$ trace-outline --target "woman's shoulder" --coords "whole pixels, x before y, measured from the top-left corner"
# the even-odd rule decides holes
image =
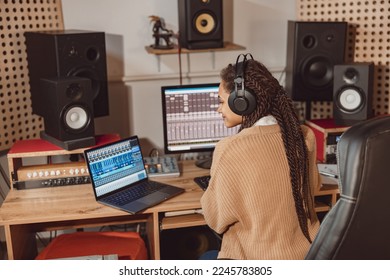
[[[304,135],[306,139],[311,139],[315,138],[315,137],[314,133],[312,129],[306,125],[301,125],[301,127],[303,134]]]
[[[305,125],[301,125],[301,128],[305,139],[307,144],[307,148],[308,146],[309,150],[311,150],[313,149],[316,142],[315,134],[314,134],[313,130],[309,127]]]

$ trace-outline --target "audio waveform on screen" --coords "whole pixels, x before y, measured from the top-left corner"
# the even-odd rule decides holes
[[[89,155],[90,163],[91,174],[95,179],[95,183],[96,187],[103,185],[116,179],[123,178],[132,174],[134,174],[134,172],[143,170],[144,166],[141,153],[139,146],[131,147],[129,143],[121,143],[116,146],[101,150],[97,152],[93,152]]]

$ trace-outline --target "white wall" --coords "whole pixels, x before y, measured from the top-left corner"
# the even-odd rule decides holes
[[[163,18],[168,28],[176,32],[178,28],[177,0],[146,0],[142,1],[128,0],[62,0],[65,29],[80,29],[102,31],[106,32],[107,61],[107,67],[110,83],[110,116],[96,119],[96,133],[103,133],[119,132],[124,137],[136,133],[143,141],[147,152],[153,147],[163,148],[162,131],[160,89],[162,85],[179,84],[179,60],[178,55],[167,55],[157,56],[148,54],[144,47],[153,43],[152,34],[152,25],[149,20],[149,15],[157,15]],[[245,52],[251,52],[255,58],[261,61],[273,71],[277,77],[285,67],[287,28],[287,20],[295,20],[295,1],[289,0],[224,0],[224,33],[225,39],[246,47]],[[199,53],[181,56],[182,66],[183,83],[219,82],[218,72],[229,63],[234,62],[238,54],[244,51],[223,51],[225,52]]]

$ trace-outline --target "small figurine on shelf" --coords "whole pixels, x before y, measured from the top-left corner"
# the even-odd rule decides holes
[[[156,49],[171,49],[175,47],[171,41],[172,36],[173,37],[174,33],[172,30],[168,30],[165,26],[165,24],[164,19],[158,16],[153,15],[149,16],[150,21],[154,23],[153,28],[153,36],[155,39],[155,44],[150,46]],[[161,39],[163,40],[162,42],[161,44]]]

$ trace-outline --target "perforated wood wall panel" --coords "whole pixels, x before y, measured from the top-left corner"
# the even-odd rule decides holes
[[[33,138],[39,138],[39,133],[43,128],[43,122],[41,118],[32,114],[29,86],[27,59],[24,35],[24,31],[53,30],[63,30],[63,24],[62,8],[60,0],[0,0],[0,45],[1,43],[0,65],[0,150],[8,149],[17,140]]]
[[[376,115],[389,113],[389,94],[390,32],[390,0],[368,0],[364,1],[360,0],[297,0],[297,19],[304,21],[345,21],[349,23],[346,56],[348,62],[354,61],[359,62],[375,62],[373,107]],[[311,117],[314,119],[330,117],[333,115],[331,102],[312,102],[312,110]]]

